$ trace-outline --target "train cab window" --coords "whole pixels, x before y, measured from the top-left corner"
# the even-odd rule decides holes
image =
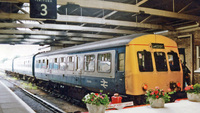
[[[173,52],[169,52],[168,55],[169,62],[170,70],[173,71],[180,71],[180,64],[179,59],[177,53]]]
[[[66,68],[66,63],[64,62],[66,62],[64,57],[61,57],[60,60],[60,70],[65,70]]]
[[[111,72],[111,53],[107,53],[105,54],[98,54],[98,72],[107,72],[107,73]]]
[[[85,65],[84,63],[85,69],[83,70],[88,71],[94,71],[95,69],[95,55],[85,55],[84,59],[85,61]]]
[[[125,67],[124,69],[125,65],[125,58],[124,60],[125,54],[123,53],[119,53],[118,56],[118,71],[125,71]]]
[[[143,50],[145,51],[141,51],[137,52],[138,62],[139,66],[139,70],[142,72],[149,72],[153,71],[152,58],[151,53],[147,51]]]
[[[157,71],[166,71],[169,69],[167,67],[166,56],[164,52],[154,52],[154,54],[156,66]]]
[[[74,57],[72,56],[68,57],[67,58],[67,70],[72,71],[74,70]]]

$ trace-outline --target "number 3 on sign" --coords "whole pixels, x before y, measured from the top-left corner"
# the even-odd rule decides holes
[[[42,12],[40,13],[42,16],[46,16],[47,14],[47,5],[45,4],[41,4],[42,10]]]

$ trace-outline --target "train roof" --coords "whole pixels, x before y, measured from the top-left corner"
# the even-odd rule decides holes
[[[41,56],[45,55],[45,56],[47,55],[62,54],[78,52],[82,52],[86,51],[95,50],[107,48],[116,47],[126,45],[132,40],[135,38],[140,37],[138,36],[146,35],[146,33],[142,33],[138,34],[135,34],[124,36],[119,37],[105,40],[89,43],[79,45],[65,48],[49,52],[39,54],[38,56],[43,55]]]

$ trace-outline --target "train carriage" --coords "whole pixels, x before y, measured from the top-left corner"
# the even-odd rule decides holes
[[[13,59],[12,67],[12,71],[18,74],[17,76],[19,76],[21,78],[25,79],[32,78],[33,76],[33,55],[28,56],[20,57]]]

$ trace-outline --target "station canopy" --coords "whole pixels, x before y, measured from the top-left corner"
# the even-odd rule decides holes
[[[55,6],[56,15],[51,18],[39,18],[41,17],[32,18],[30,15],[30,2],[35,0],[0,0],[0,44],[28,44],[58,46],[66,47],[101,40],[107,39],[115,37],[133,34],[138,33],[157,33],[165,31],[169,33],[180,33],[191,32],[199,29],[200,11],[200,0],[57,0],[56,7]],[[49,8],[50,7],[44,4],[41,7],[42,12],[40,13],[42,16],[47,15]],[[55,0],[36,0],[34,1],[51,2]]]

